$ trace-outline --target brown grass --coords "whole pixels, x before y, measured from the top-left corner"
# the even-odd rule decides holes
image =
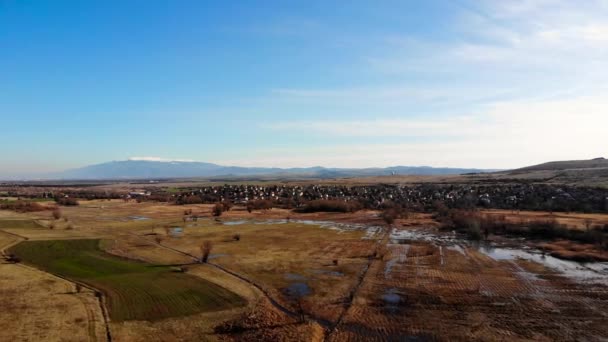
[[[574,213],[569,213],[553,212],[555,213],[536,211],[522,211],[500,210],[483,210],[482,212],[491,216],[502,216],[504,215],[507,220],[514,223],[530,221],[541,221],[556,220],[558,223],[566,225],[570,228],[575,229],[585,229],[585,220],[591,220],[592,226],[603,226],[604,224],[608,224],[608,214],[596,214]]]

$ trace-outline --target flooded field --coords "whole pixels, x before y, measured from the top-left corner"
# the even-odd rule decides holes
[[[368,340],[375,341],[398,340],[426,340],[430,339],[447,340],[541,340],[570,339],[599,340],[608,336],[608,328],[605,324],[608,314],[608,263],[580,263],[558,259],[523,245],[519,248],[494,244],[473,243],[460,238],[452,233],[441,233],[422,227],[410,229],[395,229],[391,231],[386,247],[388,251],[382,258],[371,263],[370,268],[352,305],[328,340],[335,341]]]

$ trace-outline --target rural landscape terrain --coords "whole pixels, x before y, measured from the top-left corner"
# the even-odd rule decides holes
[[[3,259],[0,269],[0,341],[413,341],[456,340],[468,341],[581,340],[593,341],[608,339],[608,191],[605,159],[552,163],[517,170],[453,175],[393,175],[350,178],[309,178],[276,180],[272,174],[246,180],[234,175],[227,179],[185,178],[77,181],[62,180],[6,182],[0,184],[0,243]]]
[[[608,341],[608,4],[608,0],[372,0],[354,1],[294,0],[220,1],[64,0],[0,1],[0,342],[229,342]]]

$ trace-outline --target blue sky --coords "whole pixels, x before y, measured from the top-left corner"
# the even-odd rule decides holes
[[[0,0],[0,120],[3,142],[0,146],[0,175],[57,170],[132,157],[174,160],[195,160],[247,166],[311,166],[356,167],[402,165],[507,168],[560,159],[581,159],[607,155],[608,111],[608,0],[578,2],[557,0],[335,1],[26,1]]]

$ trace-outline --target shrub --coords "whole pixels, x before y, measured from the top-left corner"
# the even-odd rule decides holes
[[[222,203],[222,210],[225,211],[230,211],[230,210],[232,207],[232,203],[229,201],[225,201],[223,202]]]
[[[546,239],[550,240],[563,239],[585,243],[596,244],[601,247],[608,240],[606,236],[608,232],[605,227],[595,227],[584,230],[568,229],[568,227],[554,220],[536,220],[524,222],[511,222],[507,221],[504,215],[498,216],[484,216],[479,213],[474,211],[452,210],[446,217],[441,219],[444,228],[456,230],[467,235],[472,239],[480,239],[482,230],[484,235],[495,234],[499,235],[501,234],[525,237],[535,239]]]
[[[319,212],[340,212],[344,213],[355,212],[363,208],[359,202],[349,202],[337,200],[314,200],[309,202],[308,202],[301,208],[297,209],[298,212],[306,213]]]
[[[236,233],[238,234],[235,234],[232,236],[234,241],[240,241],[241,236],[239,235],[241,234]]]
[[[249,201],[247,204],[247,210],[250,212],[255,209],[256,210],[268,210],[273,208],[273,202],[269,200],[255,200],[253,201]]]
[[[79,205],[78,201],[74,198],[66,197],[57,197],[56,199],[55,197],[55,202],[60,205],[65,206],[77,206]]]
[[[179,205],[194,204],[202,204],[203,202],[202,198],[200,196],[194,195],[189,195],[187,196],[181,196],[177,199],[175,203]]]
[[[4,202],[0,204],[0,209],[5,210],[10,210],[23,213],[30,212],[35,212],[47,210],[51,210],[51,208],[44,206],[39,203],[35,202],[23,201],[19,200],[14,202]]]
[[[55,220],[57,220],[61,218],[62,216],[61,209],[60,211],[57,207],[57,209],[53,210],[52,215]]]
[[[223,211],[223,205],[219,203],[218,203],[213,207],[212,211],[212,215],[215,217],[218,217],[222,215]]]

